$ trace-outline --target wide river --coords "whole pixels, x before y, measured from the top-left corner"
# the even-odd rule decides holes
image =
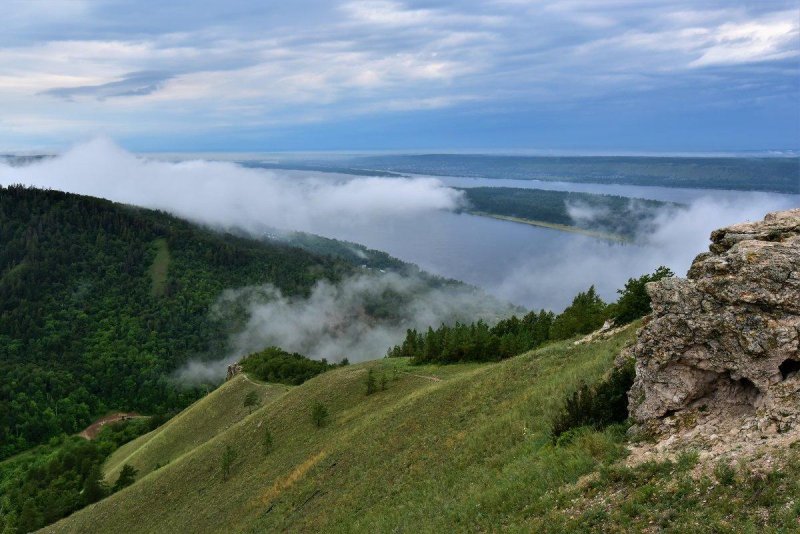
[[[320,234],[363,244],[416,264],[430,272],[476,285],[500,297],[530,308],[563,309],[576,293],[594,284],[603,297],[610,300],[628,278],[650,272],[660,265],[666,265],[683,276],[694,256],[707,248],[709,232],[714,228],[743,220],[762,217],[767,211],[800,206],[800,195],[785,195],[731,191],[536,181],[446,177],[435,177],[448,185],[458,187],[494,186],[525,187],[610,194],[694,204],[683,216],[666,218],[655,232],[636,244],[618,244],[576,234],[476,216],[442,211],[419,217],[386,219],[382,224],[361,225],[340,223],[317,230]],[[349,179],[343,175],[326,174],[332,179]],[[285,171],[292,174],[309,176],[306,171]]]

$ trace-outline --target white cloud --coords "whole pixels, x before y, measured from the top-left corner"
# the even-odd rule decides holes
[[[124,151],[106,139],[97,139],[78,146],[59,157],[21,168],[0,165],[0,185],[19,183],[91,195],[126,203],[165,210],[190,219],[224,227],[235,226],[257,232],[269,227],[323,233],[332,226],[380,224],[394,217],[411,217],[437,210],[451,210],[461,206],[462,192],[446,187],[437,179],[390,179],[371,177],[360,177],[349,179],[303,178],[257,169],[247,169],[231,163],[195,160],[176,163],[144,159]]]
[[[700,57],[689,64],[694,67],[770,61],[798,56],[800,52],[797,45],[800,40],[800,13],[793,11],[770,17],[763,21],[755,21],[736,24],[724,24],[717,28],[709,37],[711,44]]]

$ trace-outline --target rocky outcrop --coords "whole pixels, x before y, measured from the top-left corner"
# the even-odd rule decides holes
[[[629,394],[631,416],[640,428],[674,429],[682,424],[693,426],[706,425],[715,438],[723,426],[727,435],[751,431],[763,434],[778,434],[796,428],[800,418],[800,209],[768,214],[762,222],[738,224],[712,232],[710,251],[699,255],[692,264],[686,279],[672,278],[648,284],[647,290],[652,300],[653,314],[640,331],[633,352],[636,359],[636,380]]]
[[[240,363],[235,363],[227,366],[226,381],[236,376],[242,372],[242,367]]]

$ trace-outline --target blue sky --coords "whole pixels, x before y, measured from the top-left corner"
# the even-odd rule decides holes
[[[132,150],[452,150],[685,151],[800,150],[800,2],[788,1],[472,0],[430,1],[242,1],[4,0],[0,33],[0,150],[58,148],[98,135],[107,135]]]

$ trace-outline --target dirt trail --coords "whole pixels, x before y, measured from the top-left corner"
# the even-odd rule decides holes
[[[77,435],[88,440],[94,439],[99,433],[104,425],[135,418],[147,417],[133,412],[124,413],[122,412],[112,413],[97,420]]]

